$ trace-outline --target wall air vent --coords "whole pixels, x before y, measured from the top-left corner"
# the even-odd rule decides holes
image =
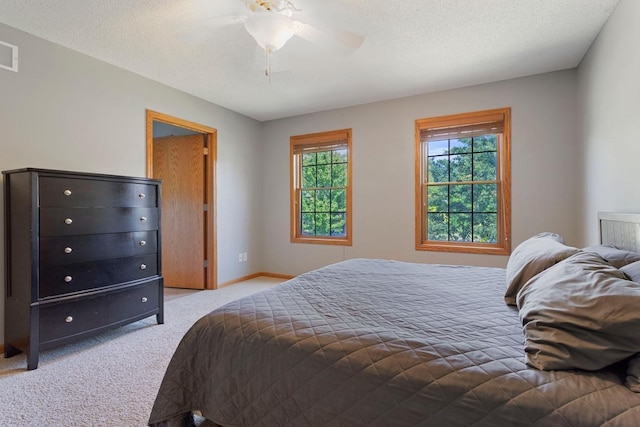
[[[6,69],[11,71],[18,72],[18,47],[4,42],[0,41],[0,68]]]

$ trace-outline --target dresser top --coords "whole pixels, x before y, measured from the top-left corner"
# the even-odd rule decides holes
[[[57,170],[26,167],[26,168],[1,171],[3,175],[18,173],[31,172],[37,173],[42,176],[48,176],[76,178],[85,178],[111,180],[138,180],[148,182],[154,182],[161,183],[162,181],[158,179],[139,177],[115,175],[96,173]]]

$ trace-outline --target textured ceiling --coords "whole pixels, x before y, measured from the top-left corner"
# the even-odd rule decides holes
[[[272,57],[273,71],[270,80],[264,76],[264,58],[254,41],[241,24],[221,25],[218,18],[246,13],[241,0],[0,0],[0,22],[139,74],[261,121],[411,95],[437,91],[576,67],[615,7],[617,0],[292,0],[301,11],[294,18],[320,29],[345,30],[363,35],[366,41],[354,52],[348,54],[340,47],[325,43],[313,43],[295,36]]]

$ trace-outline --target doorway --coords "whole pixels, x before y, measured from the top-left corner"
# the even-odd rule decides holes
[[[217,141],[217,130],[209,127],[153,111],[146,110],[146,161],[147,177],[163,180],[161,200],[162,260],[162,272],[166,287],[194,289],[217,289],[217,267],[215,218],[216,214],[215,197],[216,190],[215,173]]]

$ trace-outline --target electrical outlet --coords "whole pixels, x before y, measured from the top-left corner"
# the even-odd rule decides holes
[[[243,257],[242,253],[239,253],[239,262],[243,262]]]
[[[243,255],[243,261],[245,261],[246,262],[248,258],[247,253],[248,252],[245,252],[241,255]]]

